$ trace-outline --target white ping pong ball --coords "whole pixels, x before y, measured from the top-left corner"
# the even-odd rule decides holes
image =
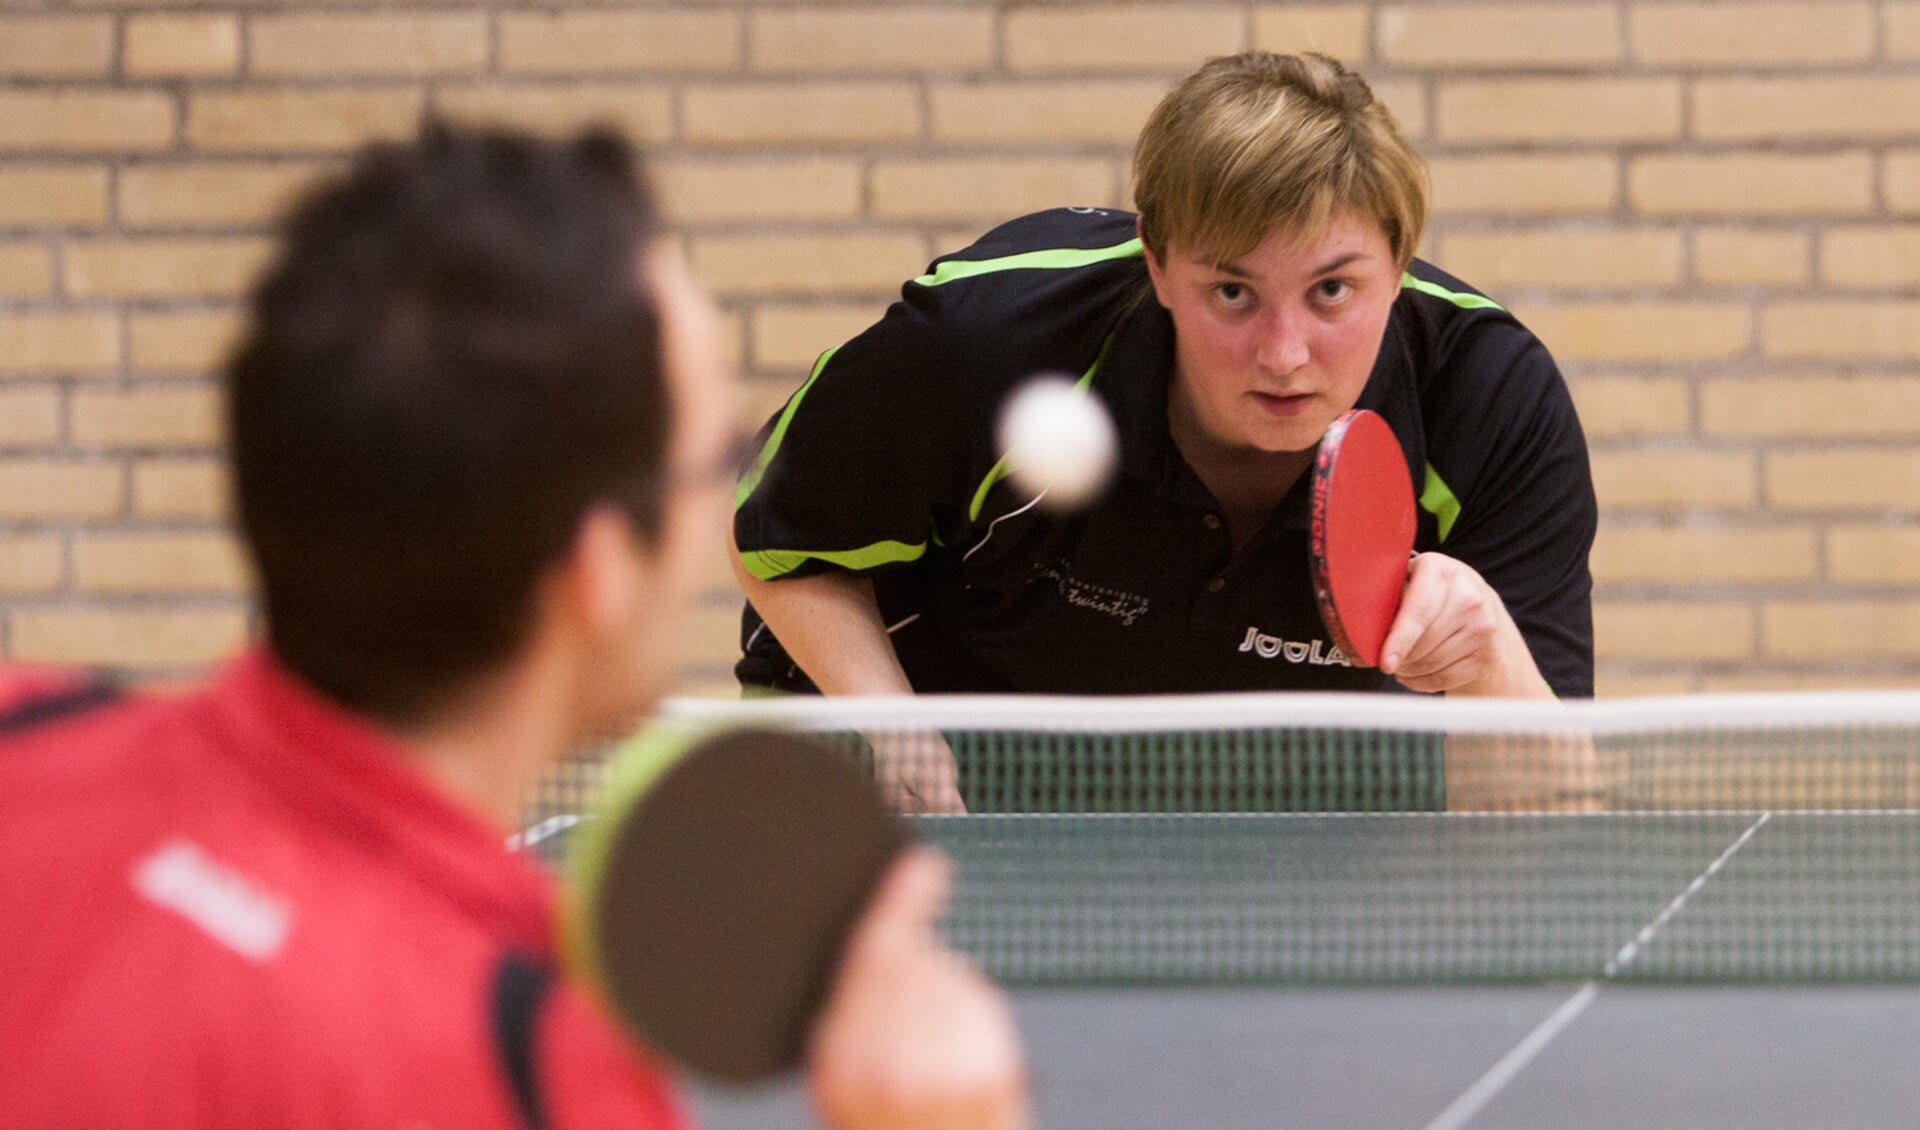
[[[1104,404],[1088,390],[1080,389],[1065,375],[1042,375],[1029,380],[1008,397],[1000,414],[998,436],[1010,476],[1018,487],[1040,496],[1043,505],[1066,509],[1085,505],[1104,487],[1116,464],[1118,443],[1114,424]]]

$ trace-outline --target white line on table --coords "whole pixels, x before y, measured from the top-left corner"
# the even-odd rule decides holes
[[[1428,1124],[1423,1130],[1458,1130],[1466,1125],[1593,1002],[1603,981],[1613,979],[1629,968],[1662,928],[1709,879],[1716,874],[1771,819],[1772,812],[1764,812],[1746,830],[1605,965],[1602,978],[1583,985]]]

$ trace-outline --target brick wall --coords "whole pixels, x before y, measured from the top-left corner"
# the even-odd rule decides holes
[[[675,0],[534,6],[225,0],[0,0],[0,651],[12,659],[95,662],[162,679],[190,673],[230,651],[248,630],[247,575],[224,520],[217,393],[208,375],[233,331],[237,298],[269,249],[264,224],[291,189],[366,138],[405,135],[424,110],[546,129],[611,119],[647,142],[694,261],[719,294],[755,416],[785,397],[815,353],[871,321],[903,278],[996,219],[1051,204],[1124,204],[1130,137],[1168,81],[1210,55],[1250,46],[1322,49],[1361,66],[1432,162],[1436,218],[1424,253],[1507,302],[1551,345],[1570,375],[1591,439],[1604,525],[1594,559],[1602,693],[1920,681],[1920,131],[1920,0],[1240,3],[820,3],[809,0]],[[737,599],[718,564],[687,674],[693,687],[724,686]]]

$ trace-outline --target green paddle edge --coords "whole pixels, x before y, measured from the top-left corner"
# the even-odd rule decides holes
[[[594,943],[593,918],[599,903],[593,892],[598,892],[620,821],[616,818],[625,813],[662,775],[702,741],[731,729],[723,725],[657,720],[645,726],[617,746],[609,756],[607,775],[598,801],[591,806],[568,852],[568,882],[562,924],[561,950],[570,968],[587,982],[613,1013],[600,948]]]

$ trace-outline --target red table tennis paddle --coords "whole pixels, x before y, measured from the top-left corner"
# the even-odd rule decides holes
[[[1378,414],[1362,408],[1343,413],[1331,424],[1320,443],[1313,468],[1310,552],[1315,593],[1321,616],[1335,644],[1357,665],[1378,666],[1382,648],[1399,608],[1416,533],[1415,502],[1404,452],[1390,427]]]
[[[843,754],[799,735],[750,728],[705,733],[659,724],[619,751],[598,814],[579,832],[567,949],[613,1011],[640,1039],[694,1072],[727,1082],[755,1082],[799,1065],[811,1023],[832,984],[846,940],[886,869],[906,843],[902,825],[881,804],[871,780]]]

